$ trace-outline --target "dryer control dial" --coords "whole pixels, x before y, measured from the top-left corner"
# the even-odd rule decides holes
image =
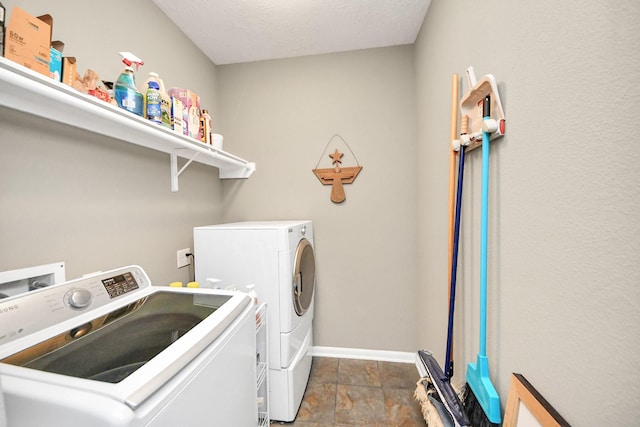
[[[304,236],[306,235],[306,227],[307,229],[306,225],[303,225],[301,228],[301,235]]]
[[[73,289],[65,295],[65,302],[71,307],[77,309],[81,309],[86,307],[90,305],[92,301],[92,295],[90,291],[86,289]]]

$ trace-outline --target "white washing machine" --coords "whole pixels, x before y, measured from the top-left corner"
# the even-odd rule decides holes
[[[154,286],[141,267],[130,266],[47,287],[0,300],[0,383],[8,427],[35,427],[134,427],[223,426],[256,427],[258,420],[256,397],[255,308],[246,294],[228,291]]]
[[[247,284],[254,284],[260,302],[267,302],[269,351],[269,410],[271,419],[289,422],[294,420],[300,405],[307,383],[311,366],[312,326],[314,311],[315,263],[313,244],[313,229],[311,221],[262,221],[258,222],[244,222],[198,227],[194,228],[194,247],[196,280],[206,284],[208,279],[218,279],[217,286],[224,288],[235,285],[242,290]]]

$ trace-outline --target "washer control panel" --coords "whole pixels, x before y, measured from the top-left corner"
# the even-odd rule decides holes
[[[65,321],[84,315],[123,297],[134,294],[135,299],[145,289],[151,286],[150,280],[142,268],[138,266],[129,266],[46,287],[0,300],[0,359],[5,350],[4,345],[18,340],[29,335],[59,324]],[[122,302],[126,304],[130,298],[125,298],[127,302]]]
[[[102,280],[102,284],[103,284],[110,298],[113,298],[124,294],[140,288],[132,272],[126,272],[123,274],[112,277],[107,278]]]

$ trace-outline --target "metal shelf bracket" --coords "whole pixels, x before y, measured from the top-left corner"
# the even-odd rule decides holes
[[[171,182],[171,192],[179,192],[179,176],[196,158],[201,153],[197,152],[193,153],[193,155],[178,171],[178,156],[176,152],[170,153]]]

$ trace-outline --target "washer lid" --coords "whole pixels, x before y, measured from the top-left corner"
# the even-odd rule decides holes
[[[5,372],[37,381],[48,381],[65,386],[107,395],[133,408],[138,406],[196,358],[203,351],[211,345],[224,345],[225,340],[216,341],[232,324],[239,315],[253,309],[246,294],[215,290],[159,287],[152,287],[144,292],[145,296],[139,299],[87,322],[82,322],[70,331],[57,324],[51,332],[58,332],[45,341],[35,342],[21,351],[0,360],[0,373]]]
[[[298,316],[304,315],[310,306],[312,301],[315,284],[315,259],[312,244],[304,237],[298,244],[296,251],[293,281],[293,303],[295,311]]]

